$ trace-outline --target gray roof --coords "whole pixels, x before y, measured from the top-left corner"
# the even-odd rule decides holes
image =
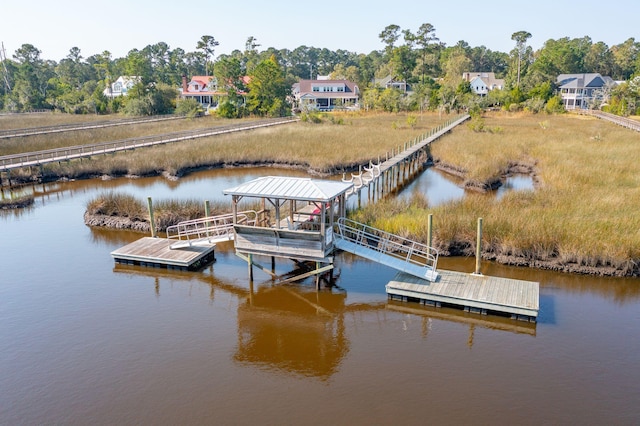
[[[267,176],[258,178],[235,187],[222,191],[226,195],[237,195],[251,197],[300,200],[310,201],[327,202],[344,193],[352,187],[354,183],[346,183],[341,181],[321,180],[316,180],[308,178],[287,177],[279,176]]]

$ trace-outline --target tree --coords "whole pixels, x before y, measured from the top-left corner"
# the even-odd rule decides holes
[[[207,64],[209,60],[209,56],[213,58],[215,49],[219,44],[219,42],[215,40],[214,36],[207,35],[203,35],[198,43],[197,42],[196,48],[203,51],[205,62],[205,75],[209,75],[208,73]]]
[[[379,37],[384,44],[386,45],[385,50],[387,54],[391,54],[391,52],[397,40],[399,39],[400,35],[399,36],[400,26],[392,24],[387,26],[379,35]]]
[[[533,36],[527,31],[519,31],[512,34],[511,39],[516,41],[516,48],[518,61],[517,64],[517,86],[520,87],[521,68],[521,64],[522,58],[525,53],[527,48],[526,43],[527,40]]]
[[[428,60],[430,53],[434,50],[434,46],[437,48],[439,40],[435,35],[435,27],[429,23],[424,23],[419,28],[414,38],[415,42],[419,49],[421,61],[420,70],[421,77],[420,81],[423,85],[425,82],[425,75],[433,65]]]
[[[274,56],[259,63],[250,75],[248,99],[248,107],[250,112],[260,116],[283,116],[288,113],[287,98],[291,91],[287,86],[283,76],[282,71]]]

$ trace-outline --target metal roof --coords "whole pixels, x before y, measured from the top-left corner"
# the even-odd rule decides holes
[[[258,178],[235,187],[222,191],[226,195],[237,195],[241,196],[266,198],[302,200],[323,202],[327,202],[344,193],[352,187],[354,183],[346,183],[341,181],[317,180],[306,178],[275,176],[268,176]]]

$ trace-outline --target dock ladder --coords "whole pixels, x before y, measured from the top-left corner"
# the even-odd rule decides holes
[[[438,253],[436,249],[412,240],[377,229],[364,224],[341,217],[336,224],[335,240],[334,245],[341,250],[349,252],[426,280],[434,282],[438,276],[436,269],[438,257]]]
[[[234,240],[234,222],[233,213],[214,216],[180,222],[176,225],[167,227],[166,233],[168,239],[176,239],[175,243],[171,244],[170,248],[175,249],[200,245],[211,245],[220,242]],[[237,213],[237,223],[251,226],[255,225],[257,217],[257,212],[250,210]]]

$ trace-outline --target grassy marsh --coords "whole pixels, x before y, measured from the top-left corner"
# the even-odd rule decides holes
[[[392,200],[366,208],[371,211],[356,212],[356,216],[387,230],[426,242],[426,219],[431,212],[434,218],[434,243],[443,253],[472,255],[474,250],[477,218],[483,217],[483,257],[507,263],[527,265],[567,271],[617,275],[638,275],[640,271],[640,216],[637,212],[640,198],[640,134],[597,119],[567,115],[546,116],[501,114],[485,116],[487,126],[500,126],[503,130],[498,133],[475,133],[466,126],[460,126],[445,138],[433,144],[431,152],[435,159],[463,171],[467,180],[483,182],[497,179],[515,164],[524,163],[533,165],[536,183],[535,191],[514,191],[499,200],[479,195],[431,208],[425,206],[429,202],[419,199],[402,206],[400,201]]]

